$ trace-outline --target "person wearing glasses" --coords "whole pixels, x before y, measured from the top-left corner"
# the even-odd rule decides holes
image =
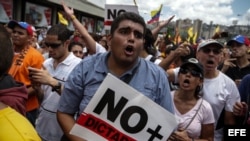
[[[230,58],[225,60],[223,64],[223,66],[221,70],[223,72],[233,80],[238,85],[243,77],[248,74],[250,73],[250,62],[248,59],[248,55],[247,51],[248,51],[250,46],[250,42],[248,38],[246,36],[240,35],[238,35],[236,36],[227,42],[227,46],[230,48],[231,52],[231,56]]]
[[[172,134],[168,140],[169,141],[195,140],[209,140],[207,141],[213,140],[214,134],[214,117],[212,109],[209,103],[205,100],[202,97],[203,78],[204,78],[203,67],[198,61],[198,60],[194,58],[190,58],[181,65],[178,73],[179,87],[178,89],[171,92],[174,105],[175,115],[179,124],[177,130]]]
[[[197,48],[196,57],[199,62],[203,65],[204,73],[203,94],[203,98],[212,106],[215,121],[214,136],[214,141],[221,141],[223,138],[223,125],[235,125],[235,118],[233,114],[233,106],[235,103],[240,101],[240,97],[239,92],[236,85],[233,80],[217,69],[217,68],[220,63],[222,59],[222,53],[223,45],[217,41],[213,39],[208,39],[200,42]],[[176,69],[171,69],[167,70],[169,80],[178,83],[178,77],[179,68],[174,68]]]
[[[44,43],[48,49],[50,58],[46,60],[43,64],[43,69],[38,69],[30,67],[29,70],[30,79],[35,83],[34,87],[39,90],[43,92],[43,99],[42,99],[38,117],[36,123],[36,129],[42,140],[55,141],[59,141],[63,133],[57,121],[56,116],[56,112],[58,107],[58,103],[61,95],[61,91],[65,82],[67,78],[70,73],[74,68],[82,59],[78,58],[71,52],[69,52],[68,47],[70,40],[71,33],[66,26],[61,24],[57,24],[52,26],[47,32],[47,34],[44,40]]]

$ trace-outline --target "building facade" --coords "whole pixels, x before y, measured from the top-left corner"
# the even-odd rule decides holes
[[[8,23],[10,20],[25,21],[34,26],[38,28],[50,26],[59,23],[58,12],[63,13],[63,8],[59,0],[0,0],[0,23]],[[94,4],[87,0],[64,0],[67,5],[73,8],[76,16],[88,30],[89,32],[94,33],[98,33],[102,32],[103,27],[104,23],[104,8]],[[69,22],[68,28],[73,30],[73,25]]]

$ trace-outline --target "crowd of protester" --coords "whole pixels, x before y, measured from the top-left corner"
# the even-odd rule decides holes
[[[166,33],[160,34],[160,30],[171,22],[174,16],[164,21],[160,21],[154,29],[148,29],[142,17],[134,13],[126,12],[118,16],[112,23],[110,34],[104,35],[89,33],[74,15],[74,10],[62,3],[64,11],[75,27],[75,31],[70,31],[64,24],[56,24],[48,28],[45,35],[33,26],[25,22],[12,20],[4,26],[0,26],[0,73],[0,141],[6,141],[15,140],[52,141],[83,140],[69,133],[79,115],[85,108],[108,73],[112,74],[155,102],[175,116],[178,126],[169,137],[168,141],[187,141],[192,140],[223,141],[223,127],[233,125],[250,126],[250,43],[249,38],[244,35],[238,35],[223,43],[218,40],[219,36],[214,36],[209,39],[198,38],[196,42],[192,42],[186,39],[176,41],[176,36],[170,36]]]

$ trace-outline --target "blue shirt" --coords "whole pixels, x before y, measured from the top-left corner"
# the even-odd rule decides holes
[[[110,73],[107,67],[107,62],[108,52],[106,53],[100,53],[86,58],[76,66],[69,76],[66,82],[65,81],[64,89],[61,96],[58,111],[70,114],[74,114],[78,112],[82,113],[95,93],[102,82],[108,73]],[[132,75],[134,69],[138,69],[137,70],[129,83],[129,85],[155,102],[170,112],[174,113],[173,107],[167,75],[163,69],[156,65],[142,58],[139,58],[136,65],[130,70],[123,74],[119,79],[124,80],[130,75]]]
[[[242,79],[238,88],[239,88],[239,92],[241,97],[241,101],[247,102],[248,94],[250,97],[250,74],[247,75],[242,78]]]

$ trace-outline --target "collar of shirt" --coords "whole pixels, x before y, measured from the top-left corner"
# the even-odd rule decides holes
[[[101,55],[97,58],[100,59],[95,65],[95,69],[97,70],[94,70],[100,73],[110,73],[110,71],[108,69],[107,64],[107,60],[110,53],[111,52],[107,52],[105,53],[101,53],[104,55]],[[122,75],[121,76],[120,78],[122,79],[123,78],[127,76],[127,75],[131,75],[133,74],[133,70],[137,69],[138,66],[139,68],[140,63],[142,58],[138,57],[138,59],[135,65],[129,70]]]

